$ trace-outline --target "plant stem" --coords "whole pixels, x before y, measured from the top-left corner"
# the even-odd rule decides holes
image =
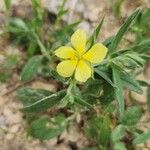
[[[41,52],[49,61],[51,61],[51,57],[49,53],[47,51],[45,47],[42,43],[38,36],[35,34],[34,34],[36,38],[38,45],[40,46]]]

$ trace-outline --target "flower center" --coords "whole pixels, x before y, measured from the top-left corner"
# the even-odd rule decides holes
[[[74,56],[72,56],[71,60],[73,60],[80,61],[82,58],[83,54],[80,54],[76,52]]]

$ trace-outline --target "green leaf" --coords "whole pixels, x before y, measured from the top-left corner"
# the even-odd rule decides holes
[[[119,51],[113,54],[116,55],[117,53],[118,56],[112,59],[111,62],[116,66],[120,69],[118,70],[124,70],[124,68],[133,69],[137,69],[135,68],[141,67],[141,63],[140,65],[139,62],[132,58],[133,57],[128,56],[129,53],[130,55],[130,51],[129,51],[125,54],[126,53],[121,54],[120,52],[122,51]],[[142,63],[144,61],[142,58]],[[137,52],[136,55],[135,57],[137,57]],[[141,60],[141,57],[140,58]]]
[[[111,138],[114,143],[119,141],[125,136],[126,130],[125,126],[123,125],[119,125],[112,131]]]
[[[102,43],[107,47],[109,47],[114,39],[116,37],[113,36],[108,38]]]
[[[84,107],[87,107],[89,109],[93,109],[93,106],[89,103],[82,99],[81,97],[75,96],[74,98],[75,102],[79,104]]]
[[[144,93],[143,92],[141,88],[139,83],[129,74],[127,73],[122,73],[121,78],[123,86],[127,88],[132,91],[134,91],[140,94]]]
[[[82,90],[82,99],[88,103],[92,105],[94,104],[95,106],[97,103],[99,98],[100,98],[102,91],[102,83],[104,83],[100,80],[96,79],[95,80],[91,79],[90,81],[89,79],[83,87]]]
[[[52,138],[56,137],[62,133],[65,129],[67,124],[66,124],[67,122],[65,121],[65,117],[59,115],[54,118],[50,119],[50,118],[46,116],[44,117],[42,117],[32,122],[30,127],[29,128],[28,133],[32,136],[41,140],[51,139]]]
[[[142,80],[138,80],[139,84],[142,86],[146,87],[150,86],[150,83],[147,82]]]
[[[39,66],[41,65],[42,57],[40,56],[32,56],[34,57],[30,58],[24,67],[21,73],[21,80],[24,81],[28,81],[32,79],[33,79],[33,77],[37,74]]]
[[[116,50],[119,44],[119,43],[121,40],[123,36],[128,29],[130,25],[135,18],[136,17],[137,17],[140,11],[138,10],[136,10],[133,14],[132,13],[121,27],[117,33],[110,46],[109,45],[109,49],[111,53]]]
[[[146,95],[147,99],[147,108],[150,113],[150,83],[147,82],[142,80],[138,80],[139,84],[142,86],[147,87],[147,97]]]
[[[141,57],[143,59],[148,63],[150,63],[150,56],[147,54],[142,54]],[[150,48],[149,49],[150,51]]]
[[[4,0],[6,9],[9,10],[11,6],[11,0]]]
[[[133,141],[134,144],[140,144],[145,142],[150,139],[150,131],[149,131],[146,133],[140,134],[140,135],[136,137]]]
[[[124,0],[114,0],[116,1],[111,1],[113,2],[112,5],[113,11],[116,17],[117,16],[119,18],[121,14],[120,12],[123,1]]]
[[[62,99],[58,105],[59,108],[63,108],[66,107],[72,97],[69,95],[65,95]],[[74,98],[73,97],[73,99],[74,99]]]
[[[99,138],[101,143],[103,144],[101,145],[107,145],[110,139],[110,126],[109,128],[110,123],[110,119],[108,115],[105,115],[102,120],[101,125],[102,123],[101,128],[101,134],[99,134]]]
[[[128,53],[124,56],[126,56],[132,59],[136,62],[141,66],[143,66],[145,64],[145,60],[141,58],[138,54],[139,53],[133,53],[135,52],[131,53]]]
[[[108,115],[105,115],[101,118],[100,118],[96,116],[92,116],[92,117],[85,125],[85,131],[88,137],[95,142],[99,144],[97,145],[102,145],[106,146],[110,139],[110,126],[109,128],[110,123],[110,119]]]
[[[24,88],[22,88],[17,91],[17,95],[18,99],[22,102],[24,106],[30,105],[36,102],[40,99],[44,98],[54,93],[52,92],[47,90],[41,89],[34,89],[26,87]]]
[[[109,73],[103,72],[105,71],[98,69],[100,68],[95,68],[95,72],[108,82],[111,86],[115,87],[114,83],[113,83],[108,74]]]
[[[88,43],[90,43],[90,47],[88,48],[90,48],[94,45],[96,41],[102,26],[102,24],[103,26],[104,16],[101,21],[100,21],[98,25],[94,31],[91,37],[89,38]]]
[[[114,145],[114,150],[127,150],[124,143],[122,142],[116,142]]]
[[[99,100],[102,106],[104,107],[108,107],[110,104],[115,98],[114,87],[113,88],[110,84],[106,83],[105,84],[104,83],[102,87],[103,91],[104,92],[102,92],[100,97]]]
[[[49,108],[54,106],[58,104],[66,94],[66,91],[63,90],[45,97],[38,100],[34,103],[33,103],[30,105],[25,106],[22,110],[24,111],[31,112],[39,112],[47,110]]]
[[[60,81],[61,82],[65,82],[65,79],[61,76],[58,74],[56,70],[49,70],[49,73],[51,76],[52,77],[56,80]]]
[[[112,66],[113,78],[114,83],[116,86],[116,88],[114,88],[116,100],[118,101],[119,107],[120,118],[122,118],[124,114],[124,100],[123,87],[121,79],[121,76],[120,71],[113,67]]]
[[[147,40],[142,40],[139,44],[131,48],[132,50],[139,53],[146,52],[150,49],[150,39],[145,39]]]
[[[128,107],[128,108],[125,112],[123,117],[121,121],[122,123],[123,124],[131,126],[136,124],[140,119],[142,115],[142,111],[141,107],[137,106],[131,106],[133,107]]]
[[[98,80],[94,79],[96,80],[91,79],[91,81],[90,79],[84,87],[83,86],[82,93],[83,97],[87,95],[90,95],[94,97],[95,98],[99,97],[102,90],[102,81],[97,79]]]
[[[28,28],[23,20],[19,18],[11,18],[9,22],[9,26],[14,27],[12,28],[16,28],[16,31],[18,29],[19,30],[23,30],[24,32],[29,30],[28,29]]]

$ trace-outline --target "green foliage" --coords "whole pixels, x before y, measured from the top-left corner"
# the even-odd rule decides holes
[[[121,27],[114,38],[110,46],[109,45],[109,49],[111,53],[115,51],[118,46],[118,45],[122,38],[125,33],[128,29],[133,20],[138,16],[139,12],[139,10],[136,10],[133,14],[132,13]]]
[[[58,115],[54,118],[49,118],[48,116],[44,116],[32,122],[30,127],[28,131],[28,133],[34,137],[39,139],[41,140],[50,139],[58,136],[65,130],[67,123],[64,116],[60,115]]]
[[[144,40],[147,39],[149,39],[150,33],[150,9],[148,8],[144,10],[143,10],[137,18],[134,24],[131,29],[136,33],[136,42],[139,43]]]
[[[122,118],[124,114],[124,99],[123,90],[123,86],[121,80],[121,75],[119,71],[120,70],[118,70],[114,67],[112,68],[113,74],[113,80],[116,86],[116,88],[114,89],[116,100],[118,101],[119,109],[120,117]]]
[[[93,77],[83,84],[77,82],[72,78],[64,78],[58,75],[56,71],[56,65],[58,61],[54,54],[55,49],[62,45],[69,44],[71,35],[80,22],[77,21],[68,25],[62,18],[68,11],[65,7],[67,0],[63,0],[62,4],[58,9],[57,14],[54,14],[54,22],[49,21],[49,14],[41,5],[41,1],[37,0],[32,0],[32,7],[33,15],[29,20],[28,18],[24,19],[14,17],[10,17],[6,25],[7,34],[18,44],[24,46],[26,62],[21,72],[21,80],[24,82],[29,82],[37,77],[39,74],[41,78],[51,78],[55,81],[58,91],[54,92],[42,89],[34,89],[26,87],[22,88],[17,91],[17,97],[23,104],[22,112],[23,111],[28,124],[28,134],[41,140],[50,139],[59,136],[69,126],[69,122],[75,122],[78,113],[81,115],[83,123],[83,131],[89,140],[89,145],[82,150],[105,150],[110,148],[110,146],[115,150],[122,150],[131,149],[136,144],[144,142],[149,139],[150,132],[138,134],[136,126],[142,115],[142,108],[133,102],[129,97],[124,97],[124,91],[133,91],[142,94],[142,86],[148,87],[147,97],[148,101],[147,106],[150,111],[150,87],[149,83],[142,81],[137,81],[136,79],[139,69],[143,69],[144,65],[149,62],[149,54],[150,44],[149,33],[145,30],[149,28],[149,9],[142,12],[137,10],[130,15],[115,35],[106,39],[103,43],[108,49],[108,53],[104,61],[94,66],[93,73]],[[136,21],[130,29],[136,33],[137,35],[135,43],[132,43],[132,46],[125,49],[118,49],[120,42],[134,20]],[[4,72],[0,70],[0,80],[3,82],[12,71],[8,71],[17,66],[18,62],[17,57],[10,56],[6,62],[2,66],[8,69]],[[87,41],[88,47],[92,47],[96,42],[102,27],[105,18],[102,18],[92,34]],[[114,11],[119,14],[121,4],[123,0],[116,0]],[[10,1],[6,0],[5,1],[8,10],[10,7]],[[128,106],[128,102],[125,101],[126,98],[131,102],[130,107]],[[130,146],[126,144],[126,140],[130,142]],[[62,114],[57,113],[62,111]],[[117,116],[119,111],[119,117]]]
[[[137,82],[139,81],[136,81],[132,74],[122,73],[121,76],[121,78],[123,86],[127,88],[132,91],[137,92],[137,93],[142,94],[143,92],[141,88],[139,83]]]
[[[95,29],[92,35],[87,42],[88,43],[90,43],[90,47],[88,48],[91,48],[95,43],[98,37],[102,26],[104,21],[104,16],[101,21],[100,21],[98,25]]]
[[[142,115],[142,111],[140,107],[138,106],[131,106],[133,107],[128,107],[124,114],[124,115],[121,121],[123,124],[131,126],[136,124],[140,119]]]
[[[0,82],[5,82],[12,76],[13,72],[18,65],[19,67],[19,60],[21,59],[19,59],[17,54],[13,55],[8,54],[4,52],[5,53],[0,54],[1,56],[5,58],[3,62],[2,60],[0,63]]]
[[[124,125],[118,125],[113,131],[111,137],[112,141],[115,143],[119,141],[124,137],[126,132],[125,133],[126,129]]]
[[[145,142],[150,139],[150,132],[148,131],[149,132],[143,133],[141,134],[136,137],[133,142],[135,143],[133,144],[140,144]]]
[[[109,116],[105,115],[101,118],[100,118],[96,116],[92,117],[88,122],[86,125],[85,131],[88,137],[92,140],[96,141],[98,143],[98,147],[103,146],[105,147],[106,145],[106,148],[109,141],[110,135],[110,130],[109,123],[110,125],[110,120]]]
[[[113,3],[112,6],[113,11],[115,15],[115,16],[120,17],[121,6],[124,0],[115,0],[111,2]]]
[[[11,0],[4,0],[5,5],[7,12],[10,8],[11,6]]]
[[[32,103],[33,104],[27,105],[22,109],[23,111],[32,112],[39,112],[47,110],[50,106],[51,107],[58,105],[56,104],[59,103],[65,95],[67,93],[64,91],[59,91],[59,92],[52,94],[49,95],[42,98],[38,98],[38,99],[37,101]]]
[[[41,5],[41,1],[39,0],[31,0],[32,4],[34,18],[37,25],[41,25],[43,21],[43,10]]]
[[[42,57],[40,56],[35,56],[31,58],[30,58],[23,69],[21,75],[21,80],[24,81],[28,81],[32,79],[33,79],[33,77],[37,74],[39,66],[40,66],[42,59]]]
[[[105,70],[101,67],[99,67],[95,69],[95,72],[100,76],[112,86],[115,87],[114,83],[113,82],[111,78],[110,80],[110,74],[106,71],[108,70]]]
[[[36,102],[40,99],[42,99],[48,96],[53,94],[53,92],[47,90],[41,89],[33,89],[26,87],[24,88],[22,88],[17,91],[17,95],[19,99],[23,104],[25,106],[31,105]]]
[[[120,142],[116,142],[114,146],[114,149],[117,150],[127,150],[124,143]]]

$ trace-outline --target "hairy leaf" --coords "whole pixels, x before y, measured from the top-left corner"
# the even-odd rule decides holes
[[[38,100],[34,103],[33,103],[30,105],[25,106],[23,109],[23,111],[32,112],[39,112],[47,110],[49,108],[54,106],[58,104],[58,102],[60,102],[63,97],[64,97],[66,93],[67,92],[63,90],[45,97]]]
[[[134,13],[129,16],[125,22],[121,27],[117,33],[110,46],[109,47],[110,52],[112,52],[116,50],[118,46],[118,45],[126,31],[127,31],[130,25],[135,18],[135,16],[136,18],[139,13],[139,10],[136,10]]]
[[[41,65],[42,57],[40,56],[33,56],[33,57],[29,59],[22,71],[21,76],[21,80],[24,81],[28,81],[32,79],[33,79],[33,77],[37,74],[39,66]]]

